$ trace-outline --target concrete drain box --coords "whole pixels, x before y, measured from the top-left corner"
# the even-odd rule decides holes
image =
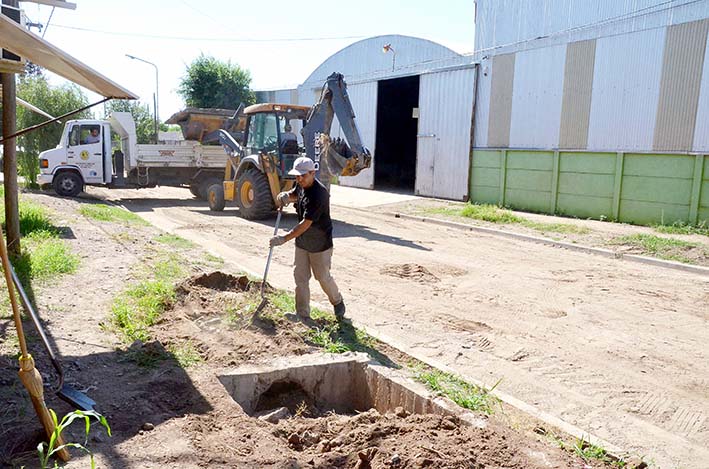
[[[398,406],[410,413],[424,414],[455,415],[464,422],[480,427],[486,426],[486,419],[461,408],[448,399],[433,395],[422,385],[412,380],[409,373],[404,370],[385,367],[370,359],[367,354],[350,352],[342,354],[326,354],[322,353],[290,357],[281,357],[266,365],[245,365],[218,378],[229,393],[248,415],[254,415],[269,408],[269,394],[281,392],[293,392],[295,396],[308,398],[322,411],[333,411],[346,414],[364,411],[374,408],[381,413],[394,412]]]

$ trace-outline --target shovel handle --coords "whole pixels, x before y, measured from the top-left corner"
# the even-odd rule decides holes
[[[262,300],[265,296],[265,288],[267,276],[270,265],[271,259],[272,259],[273,247],[270,247],[266,265],[262,282],[261,287],[261,294]],[[280,223],[282,212],[282,207],[280,207],[278,211],[273,236],[277,235]]]
[[[24,332],[13,286],[13,282],[10,270],[11,266],[9,260],[4,234],[0,226],[0,255],[10,301],[13,313],[13,317],[18,336],[21,353],[23,357],[27,357],[28,355]]]
[[[63,369],[58,361],[55,353],[50,344],[40,320],[29,299],[11,263],[9,263],[9,268],[14,285],[20,297],[21,302],[24,308],[29,315],[40,337],[41,341],[50,360],[58,375],[58,383],[55,388],[60,390],[64,382]]]

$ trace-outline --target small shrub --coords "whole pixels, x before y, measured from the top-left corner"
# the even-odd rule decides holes
[[[94,411],[85,411],[77,410],[64,416],[59,423],[55,412],[51,409],[48,409],[55,426],[55,429],[48,443],[44,442],[40,443],[37,448],[40,461],[40,465],[42,469],[48,468],[51,457],[64,448],[76,448],[81,450],[90,456],[90,467],[95,467],[93,454],[87,447],[92,421],[98,421],[106,430],[108,435],[111,436],[111,430],[106,418],[102,415]],[[77,419],[84,419],[85,437],[83,444],[69,442],[60,446],[56,446],[58,441],[64,430],[72,424]],[[55,461],[54,468],[59,468],[58,464]]]

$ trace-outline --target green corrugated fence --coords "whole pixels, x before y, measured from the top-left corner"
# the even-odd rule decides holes
[[[554,151],[487,149],[473,149],[469,192],[471,200],[476,203],[490,203],[522,210],[587,218],[604,218],[637,224],[709,223],[709,155],[693,154],[599,153],[577,151]]]

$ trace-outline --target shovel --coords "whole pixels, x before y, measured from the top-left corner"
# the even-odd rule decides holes
[[[0,255],[12,310],[15,325],[17,332],[21,353],[19,360],[20,367],[19,374],[20,379],[30,395],[31,400],[38,417],[45,429],[49,441],[51,441],[55,430],[55,424],[44,401],[43,384],[42,378],[34,363],[32,356],[28,353],[19,310],[14,291],[10,264],[5,243],[4,235],[0,227]],[[65,447],[55,453],[63,461],[69,461],[70,455]],[[56,440],[54,447],[59,448],[64,444],[60,435]]]
[[[58,375],[58,381],[54,391],[58,396],[74,408],[86,411],[93,411],[96,403],[86,395],[64,383],[64,375],[62,365],[57,359],[53,349],[50,345],[38,316],[29,300],[25,291],[14,270],[13,266],[9,263],[9,269],[11,273],[14,285],[18,292],[24,308],[28,313],[41,339],[43,345],[52,364]]]
[[[267,299],[265,295],[265,289],[268,272],[270,264],[272,257],[273,249],[272,245],[269,250],[267,261],[263,278],[260,291],[261,299],[260,303],[252,315],[252,319],[256,318],[263,309],[267,303]],[[277,235],[281,218],[282,212],[282,207],[280,207],[278,211],[273,236]]]

